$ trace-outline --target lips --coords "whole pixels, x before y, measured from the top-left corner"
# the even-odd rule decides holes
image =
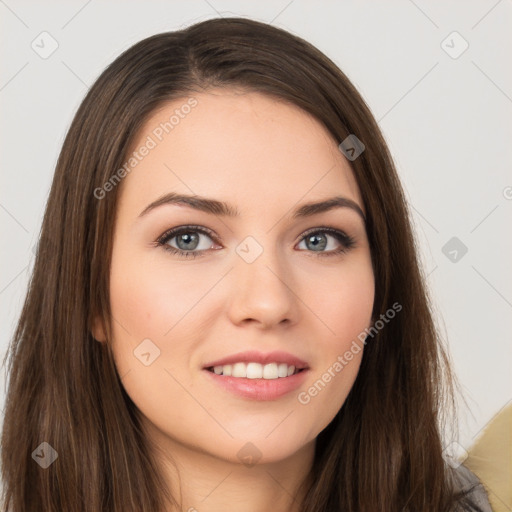
[[[234,364],[240,362],[248,363],[253,362],[259,363],[263,365],[273,363],[284,363],[295,366],[298,369],[305,369],[309,368],[307,363],[295,355],[282,351],[275,351],[267,353],[263,353],[256,351],[246,351],[244,352],[236,353],[218,360],[210,361],[202,367],[206,369],[216,366],[222,366],[230,364]]]
[[[209,371],[203,370],[203,374],[208,381],[225,392],[243,399],[257,401],[274,401],[292,397],[291,393],[295,391],[302,386],[308,377],[310,370],[304,369],[299,372],[289,377],[270,380],[260,379],[252,379],[218,375]]]

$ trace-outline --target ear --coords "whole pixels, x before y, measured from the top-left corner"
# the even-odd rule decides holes
[[[95,317],[92,329],[91,331],[93,336],[97,341],[102,343],[106,342],[106,337],[104,325],[101,317],[99,315]]]

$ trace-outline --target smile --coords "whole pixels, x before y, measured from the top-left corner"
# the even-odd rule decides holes
[[[293,365],[289,365],[285,363],[270,363],[265,365],[255,362],[243,363],[245,362],[238,362],[234,364],[221,365],[207,368],[210,371],[218,375],[229,376],[236,378],[261,379],[265,379],[269,380],[288,377],[300,372],[301,370]]]

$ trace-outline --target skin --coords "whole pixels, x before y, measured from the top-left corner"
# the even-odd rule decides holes
[[[306,218],[293,220],[290,213],[299,205],[340,195],[351,199],[365,210],[352,170],[327,130],[307,112],[259,93],[217,89],[194,95],[199,104],[122,180],[115,229],[110,282],[113,319],[112,349],[124,388],[140,411],[144,427],[166,469],[167,482],[184,510],[297,511],[313,460],[316,436],[330,423],[346,399],[359,370],[362,350],[307,404],[298,403],[298,394],[313,385],[370,325],[375,287],[370,250],[363,220],[350,208],[338,208]],[[236,396],[211,383],[203,368],[206,363],[237,352],[254,349],[263,352],[285,350],[307,361],[310,369],[303,386],[274,401],[256,401]],[[145,207],[168,191],[205,196],[228,202],[242,212],[239,218],[222,217],[179,205],[162,205],[139,218]],[[201,257],[187,258],[171,254],[154,242],[167,230],[190,223],[212,229],[217,239],[199,233]],[[342,244],[329,233],[319,233],[329,245],[322,250],[306,244],[305,230],[330,226],[354,237],[355,245],[345,253],[323,257],[316,254],[338,249]],[[153,130],[186,102],[187,98],[169,103],[153,114],[142,128],[131,151],[140,147]],[[249,235],[261,245],[263,253],[250,264],[238,255],[235,248]],[[132,353],[148,337],[161,354],[147,367]],[[257,465],[242,465],[237,453],[249,441],[262,453]],[[106,342],[101,320],[97,319],[92,333],[99,342]],[[177,236],[166,243],[179,248]]]

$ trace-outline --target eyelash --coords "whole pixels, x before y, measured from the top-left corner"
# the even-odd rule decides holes
[[[167,242],[173,238],[182,234],[197,233],[205,234],[211,238],[216,242],[216,237],[212,231],[204,227],[191,225],[189,226],[183,226],[169,230],[162,235],[157,239],[156,244],[172,254],[188,258],[195,258],[199,256],[203,256],[207,250],[195,251],[184,251],[168,245]],[[320,227],[308,230],[302,236],[299,243],[309,235],[323,233],[327,233],[331,235],[339,241],[341,245],[339,249],[323,252],[310,251],[306,250],[305,252],[313,252],[315,256],[322,257],[329,257],[348,252],[355,244],[354,238],[336,229],[328,227]]]

